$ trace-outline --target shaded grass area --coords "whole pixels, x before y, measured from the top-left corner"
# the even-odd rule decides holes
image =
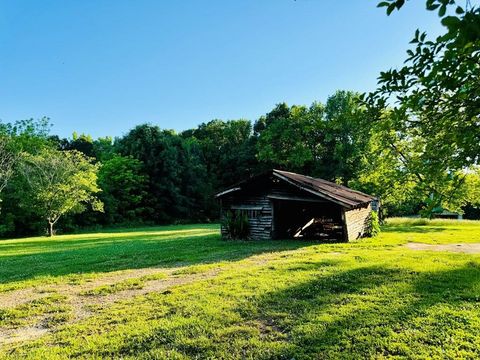
[[[257,242],[246,245],[242,242],[228,242],[220,241],[218,225],[188,225],[184,226],[173,226],[144,229],[122,233],[118,231],[90,234],[60,236],[50,239],[43,237],[0,241],[0,292],[37,284],[58,283],[68,283],[75,284],[93,278],[99,273],[156,266],[165,268],[199,263],[236,260],[266,251],[278,251],[297,248],[307,244],[299,242]]]
[[[71,271],[66,271],[64,261],[53,262],[47,276],[64,281],[76,271],[88,277],[95,272],[133,268],[151,265],[169,267],[179,262],[184,266],[175,275],[203,273],[214,266],[223,268],[215,277],[172,288],[168,292],[154,293],[122,301],[102,310],[95,316],[74,324],[65,324],[56,332],[38,340],[4,347],[4,357],[49,358],[170,358],[174,359],[201,358],[275,359],[346,358],[480,358],[480,256],[443,252],[414,251],[398,246],[410,241],[436,243],[480,242],[480,224],[476,222],[458,222],[414,224],[397,220],[387,223],[380,237],[347,244],[324,244],[288,241],[254,242],[225,242],[220,240],[215,226],[157,228],[141,234],[134,240],[119,233],[119,239],[109,234],[93,234],[86,238],[79,235],[57,240],[77,243],[78,248],[60,245],[85,257],[84,241],[96,239],[102,243],[109,242],[110,262],[93,265],[87,270],[81,271],[83,262],[72,257]],[[40,280],[44,274],[26,276],[22,282],[7,271],[1,273],[4,286],[14,281],[19,287]],[[17,261],[32,261],[31,256],[45,256],[62,252],[46,249],[43,253],[40,246],[37,253],[19,254]],[[127,246],[128,250],[111,250],[118,240],[117,247]],[[91,256],[100,257],[93,242]],[[132,256],[129,266],[120,254]],[[16,253],[13,249],[7,257],[11,262]],[[27,243],[41,241],[45,239],[25,239]]]

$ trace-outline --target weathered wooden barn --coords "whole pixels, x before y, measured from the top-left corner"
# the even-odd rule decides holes
[[[272,170],[241,182],[215,195],[221,202],[221,214],[222,220],[229,211],[233,214],[247,214],[251,239],[286,239],[290,238],[329,239],[348,241],[364,236],[366,223],[374,206],[378,203],[374,197],[325,180],[289,172],[277,170]],[[222,224],[222,236],[228,236],[228,230]]]

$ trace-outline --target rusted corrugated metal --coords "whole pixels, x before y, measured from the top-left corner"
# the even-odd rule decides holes
[[[285,171],[277,170],[273,170],[273,174],[277,175],[281,178],[292,183],[314,194],[340,204],[340,205],[351,208],[370,202],[375,199],[374,197],[338,184],[321,179]]]
[[[242,190],[242,186],[253,183],[256,178],[270,174],[273,176],[299,188],[302,190],[326,200],[331,201],[349,209],[357,207],[371,202],[376,198],[366,194],[332,182],[295,173],[275,169],[270,171],[243,181],[217,194],[216,197],[219,198],[236,191]]]

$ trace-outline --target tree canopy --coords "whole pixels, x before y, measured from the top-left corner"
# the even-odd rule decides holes
[[[399,69],[392,69],[381,73],[379,79],[379,88],[365,98],[370,108],[370,116],[375,122],[375,132],[379,134],[384,145],[383,152],[390,152],[389,157],[398,159],[397,168],[406,173],[396,178],[405,181],[404,185],[421,193],[426,203],[424,210],[429,217],[433,210],[442,207],[457,211],[465,204],[458,201],[458,194],[463,192],[459,189],[466,185],[466,180],[475,170],[479,162],[480,143],[480,8],[467,3],[468,7],[461,7],[451,0],[426,0],[426,6],[428,11],[437,11],[441,22],[445,29],[445,33],[435,39],[429,39],[426,33],[417,29],[411,43],[414,47],[408,50],[404,66]],[[379,3],[379,7],[386,7],[388,15],[406,5],[404,0],[391,0]],[[407,185],[410,181],[414,186]]]
[[[24,177],[31,190],[29,196],[23,199],[23,205],[32,209],[48,222],[48,236],[54,236],[54,226],[63,215],[72,212],[81,212],[85,210],[85,205],[91,204],[94,210],[103,211],[103,205],[94,195],[101,191],[97,184],[97,178],[98,166],[94,164],[84,155],[77,151],[60,151],[52,149],[43,149],[36,155],[25,153],[21,168]]]

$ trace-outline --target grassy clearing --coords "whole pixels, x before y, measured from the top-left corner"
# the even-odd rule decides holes
[[[229,243],[218,241],[218,225],[186,225],[184,226],[169,226],[121,232],[117,230],[109,232],[90,234],[58,236],[52,239],[43,237],[0,241],[0,292],[37,285],[58,284],[79,284],[89,281],[106,272],[117,271],[155,266],[168,268],[199,263],[235,260],[258,253],[295,248],[300,245],[283,242],[273,243],[263,242],[248,246],[243,243]]]
[[[388,222],[381,236],[348,244],[323,244],[301,241],[225,242],[220,240],[216,226],[184,226],[144,229],[140,231],[62,236],[52,241],[44,238],[0,242],[0,288],[6,295],[9,291],[47,284],[50,289],[73,280],[83,284],[108,272],[155,266],[167,269],[181,266],[169,275],[156,274],[136,279],[140,282],[203,274],[213,269],[219,269],[215,276],[207,277],[163,291],[121,300],[107,307],[102,307],[90,317],[78,322],[66,321],[53,332],[33,341],[24,341],[3,346],[3,357],[50,358],[80,357],[120,358],[250,358],[254,359],[303,358],[480,358],[480,254],[467,254],[410,250],[401,245],[411,241],[433,244],[480,242],[480,222],[436,221],[421,223],[395,219]],[[120,282],[101,291],[124,291]],[[35,315],[49,311],[59,304],[36,310]],[[10,322],[8,326],[20,326],[21,322]]]

